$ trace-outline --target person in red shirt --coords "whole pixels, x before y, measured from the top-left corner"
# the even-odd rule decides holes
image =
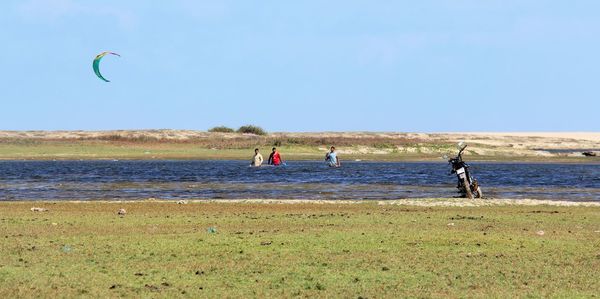
[[[272,152],[269,157],[268,162],[269,165],[279,166],[280,165],[283,163],[283,158],[282,160],[281,156],[275,147],[273,147],[272,150]]]

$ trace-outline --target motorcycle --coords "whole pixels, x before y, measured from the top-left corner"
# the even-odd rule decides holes
[[[457,156],[448,160],[448,161],[452,168],[450,175],[455,174],[457,175],[458,181],[457,189],[459,189],[459,193],[461,193],[462,197],[466,197],[470,199],[477,198],[482,198],[483,194],[480,186],[477,180],[472,177],[469,170],[469,165],[463,161],[462,156],[463,151],[466,149],[467,145],[463,145],[462,143],[459,143],[459,151]]]

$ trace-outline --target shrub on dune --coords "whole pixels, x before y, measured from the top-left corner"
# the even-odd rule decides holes
[[[260,127],[259,126],[249,125],[244,125],[246,126],[242,126],[236,131],[239,133],[249,134],[260,135],[265,135],[268,133]]]
[[[216,126],[218,127],[214,127],[208,130],[210,132],[230,133],[236,132],[235,131],[235,130],[231,128],[224,126]]]

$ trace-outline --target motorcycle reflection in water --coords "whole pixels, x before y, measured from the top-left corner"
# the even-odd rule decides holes
[[[477,198],[482,198],[483,196],[482,192],[477,180],[472,177],[469,170],[469,165],[463,161],[462,156],[463,151],[466,149],[467,145],[463,145],[462,143],[458,143],[459,151],[457,156],[448,160],[448,161],[452,168],[451,174],[456,174],[458,179],[458,183],[457,187],[462,196],[470,199]]]

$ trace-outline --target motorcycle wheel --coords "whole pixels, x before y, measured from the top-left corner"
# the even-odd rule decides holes
[[[476,191],[477,195],[476,194],[476,198],[480,198],[479,199],[483,198],[483,194],[481,190],[481,187],[478,187]]]
[[[474,199],[473,194],[470,188],[470,184],[468,182],[467,177],[463,178],[463,187],[467,198],[470,199]]]

